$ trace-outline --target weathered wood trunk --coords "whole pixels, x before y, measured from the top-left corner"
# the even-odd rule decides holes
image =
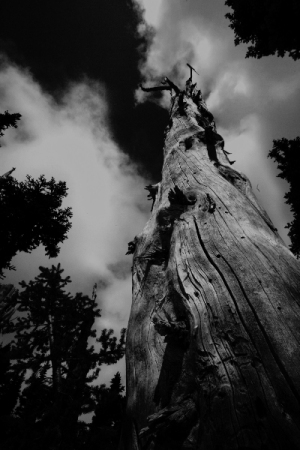
[[[247,178],[232,168],[224,148],[224,141],[216,131],[213,118],[198,92],[188,79],[185,92],[176,92],[172,99],[169,127],[166,131],[162,182],[148,189],[155,197],[152,214],[142,233],[136,238],[133,262],[133,300],[127,335],[127,412],[122,447],[127,450],[158,450],[195,449],[208,450],[255,449],[274,450],[300,450],[300,264],[284,244],[266,213],[258,204]]]

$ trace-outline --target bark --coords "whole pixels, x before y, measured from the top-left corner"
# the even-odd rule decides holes
[[[133,278],[133,300],[127,335],[127,408],[121,448],[128,450],[163,450],[190,449],[213,450],[250,449],[279,450],[300,448],[300,264],[282,241],[268,216],[256,200],[247,177],[232,168],[221,136],[217,134],[212,114],[208,112],[200,93],[188,79],[185,92],[173,95],[169,126],[166,131],[162,180],[157,187],[152,214],[142,233],[134,239]]]

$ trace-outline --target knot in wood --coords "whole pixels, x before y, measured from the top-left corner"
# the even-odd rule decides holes
[[[213,213],[215,211],[216,205],[216,204],[209,194],[207,192],[206,196],[207,194],[208,208],[208,212]]]
[[[190,191],[186,192],[186,194],[177,186],[175,186],[174,189],[171,189],[168,194],[168,198],[171,204],[188,205],[192,205],[196,203],[197,199],[196,195],[195,193]]]

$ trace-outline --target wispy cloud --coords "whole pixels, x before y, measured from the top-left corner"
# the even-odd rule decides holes
[[[131,256],[125,256],[127,244],[143,227],[150,212],[143,186],[149,182],[138,175],[135,166],[113,141],[107,123],[107,105],[103,86],[87,81],[70,86],[59,107],[51,97],[47,96],[29,74],[12,66],[7,66],[0,74],[0,93],[1,109],[23,114],[18,130],[9,130],[3,139],[0,155],[1,170],[3,174],[12,167],[16,167],[15,176],[20,182],[28,174],[34,177],[44,174],[48,178],[66,181],[69,193],[64,206],[71,206],[74,214],[72,219],[73,225],[67,240],[62,246],[60,254],[55,260],[46,258],[41,247],[30,254],[19,254],[11,262],[16,266],[17,272],[7,272],[6,284],[11,282],[15,284],[23,279],[27,281],[37,275],[39,265],[48,266],[59,262],[73,281],[71,291],[81,291],[87,294],[91,294],[93,283],[99,282],[98,296],[103,315],[98,324],[99,327],[112,327],[118,332],[121,327],[126,327],[131,303]]]

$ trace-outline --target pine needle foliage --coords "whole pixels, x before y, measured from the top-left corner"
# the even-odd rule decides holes
[[[289,229],[288,235],[291,240],[290,250],[299,258],[300,256],[300,199],[299,195],[300,189],[300,137],[296,137],[295,139],[289,140],[285,138],[273,141],[273,147],[268,156],[276,161],[280,172],[277,176],[287,181],[290,186],[290,191],[284,194],[285,203],[289,205],[293,214],[293,218],[292,222],[288,223],[286,227]]]
[[[98,389],[92,384],[98,377],[102,364],[113,364],[125,355],[125,329],[122,330],[119,342],[113,334],[113,330],[103,330],[99,338],[94,327],[95,320],[101,316],[97,305],[95,288],[91,298],[79,292],[73,296],[64,290],[71,281],[69,276],[63,277],[63,270],[59,264],[50,268],[40,267],[40,273],[36,278],[28,283],[22,281],[20,284],[23,289],[14,300],[15,315],[2,325],[5,333],[14,333],[14,338],[11,344],[11,357],[14,361],[13,369],[17,375],[26,373],[26,378],[23,382],[23,388],[14,409],[14,420],[9,439],[6,435],[5,445],[10,444],[7,448],[17,449],[21,441],[24,449],[37,450],[41,448],[70,450],[75,448],[80,431],[79,418],[81,414],[95,411],[95,393]]]

